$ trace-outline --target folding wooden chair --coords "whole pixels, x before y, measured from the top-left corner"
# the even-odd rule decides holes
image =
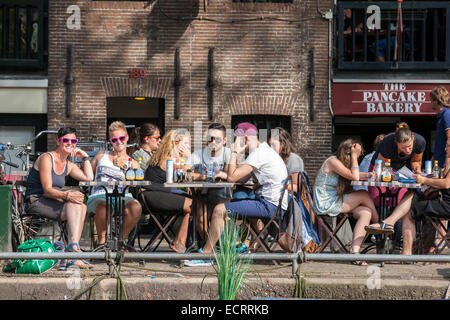
[[[136,226],[137,230],[136,235],[138,242],[139,247],[143,252],[156,251],[164,239],[168,244],[172,244],[175,234],[172,229],[172,227],[178,217],[180,213],[175,213],[172,215],[164,214],[160,214],[151,210],[145,198],[143,190],[140,190],[137,196],[142,206],[142,215],[149,215],[150,219],[149,224],[154,224],[156,227],[156,229],[148,243],[142,248],[141,241],[143,225],[141,219]],[[171,232],[172,236],[168,234]]]
[[[445,226],[442,220],[447,220],[447,224],[449,224],[450,219],[444,219],[435,217],[430,215],[424,214],[425,219],[429,221],[433,227],[433,228],[436,232],[437,235],[440,235],[441,240],[437,243],[435,244],[435,248],[432,253],[435,254],[440,254],[445,248],[449,248],[450,250],[450,226]],[[444,232],[441,230],[445,230]]]
[[[321,239],[322,243],[317,253],[322,253],[325,249],[332,241],[336,244],[338,248],[341,253],[349,253],[349,251],[339,238],[337,237],[337,233],[348,219],[352,216],[348,213],[343,214],[339,214],[336,218],[337,219],[336,223],[336,227],[332,228],[328,222],[326,221],[324,216],[317,215],[318,222],[319,228],[323,228],[323,229],[329,237],[325,239]]]
[[[262,247],[264,251],[268,253],[273,252],[273,248],[276,242],[272,242],[268,241],[269,236],[277,237],[279,232],[279,219],[281,218],[282,206],[282,201],[286,191],[288,187],[291,182],[291,177],[288,178],[283,186],[283,189],[279,200],[278,205],[274,213],[270,219],[261,219],[264,225],[262,229],[258,231],[250,222],[246,221],[244,223],[251,236],[249,248],[255,248]]]

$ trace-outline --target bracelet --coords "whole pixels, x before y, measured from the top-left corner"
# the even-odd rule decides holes
[[[359,171],[359,166],[357,167],[351,167],[351,169],[358,169]]]
[[[66,192],[65,195],[65,201],[68,201],[70,196],[69,192]]]

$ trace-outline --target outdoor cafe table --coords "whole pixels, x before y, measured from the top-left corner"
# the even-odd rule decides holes
[[[196,226],[197,218],[197,203],[201,200],[202,194],[202,190],[206,188],[206,189],[213,188],[229,188],[233,187],[236,183],[224,182],[214,182],[196,181],[191,182],[169,183],[164,183],[164,187],[169,188],[190,188],[192,191],[193,202],[193,206],[195,213],[193,216],[193,226],[192,243],[190,247],[185,251],[188,252],[195,248],[198,249],[197,234],[197,224]],[[205,218],[203,219],[205,226],[206,224]],[[203,205],[202,208],[203,211]],[[206,230],[206,228],[203,229]]]
[[[392,213],[398,202],[398,194],[401,188],[416,189],[421,189],[422,185],[418,183],[409,183],[397,181],[386,182],[365,180],[358,181],[351,181],[351,186],[359,186],[376,187],[379,192],[379,202],[378,206],[379,214],[379,219],[380,221],[385,219]],[[387,253],[389,250],[389,236],[385,237],[383,235],[380,239],[383,243],[383,248],[382,253]],[[382,187],[386,187],[383,191]],[[391,188],[396,188],[392,190]]]
[[[398,193],[401,188],[416,189],[420,189],[422,185],[418,183],[408,183],[397,181],[386,182],[365,180],[358,181],[352,181],[351,184],[353,186],[359,186],[376,187],[379,191],[379,201],[380,215],[380,219],[385,219],[390,212],[397,205],[398,197]],[[393,190],[389,188],[397,188]],[[382,187],[385,187],[384,192]]]
[[[151,181],[144,181],[109,181],[105,182],[95,181],[83,181],[79,182],[79,187],[91,187],[96,186],[101,187],[105,190],[106,204],[106,233],[105,235],[106,239],[105,244],[101,245],[93,251],[105,248],[115,251],[128,246],[124,239],[124,230],[123,226],[124,220],[124,209],[125,205],[124,197],[128,188],[147,186],[151,185]],[[124,187],[121,193],[118,191],[118,187]],[[108,187],[112,187],[114,187],[112,192],[109,192]]]

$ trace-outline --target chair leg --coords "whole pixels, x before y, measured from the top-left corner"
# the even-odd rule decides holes
[[[432,218],[425,215],[426,219],[430,219],[430,223],[434,226],[433,227],[436,231],[441,237],[442,238],[440,242],[436,245],[436,247],[434,251],[435,254],[440,254],[445,248],[446,247],[450,248],[450,229],[445,227],[441,220]],[[446,230],[445,234],[440,230]],[[442,244],[445,243],[445,245],[440,248],[441,244]]]
[[[167,232],[168,230],[174,222],[177,217],[178,216],[171,216],[168,218],[163,218],[163,222],[161,223],[154,214],[150,214],[152,220],[154,221],[158,228],[158,233],[154,236],[152,238],[142,250],[143,252],[147,252],[155,242],[159,239],[161,239],[158,244],[154,247],[153,251],[155,251],[159,246],[163,239],[165,239],[169,245],[173,241]]]
[[[318,251],[318,253],[322,253],[325,249],[330,243],[332,240],[338,247],[340,252],[345,253],[349,253],[349,252],[345,247],[345,246],[341,241],[336,235],[337,233],[343,225],[348,219],[348,215],[343,215],[337,226],[333,229],[332,228],[325,220],[325,219],[319,216],[318,215],[318,219],[319,225],[323,227],[325,231],[329,236],[329,238],[324,241]]]

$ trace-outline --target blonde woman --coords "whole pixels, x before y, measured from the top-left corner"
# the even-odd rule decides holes
[[[109,140],[113,146],[113,151],[109,151],[103,150],[98,152],[92,161],[92,166],[95,173],[95,181],[121,181],[125,180],[125,173],[128,168],[127,165],[129,157],[126,151],[128,136],[125,125],[119,121],[114,121],[109,127]],[[106,204],[105,191],[103,187],[93,187],[87,203],[88,212],[95,212],[94,220],[97,228],[99,246],[105,243],[106,227]],[[140,218],[142,209],[140,203],[132,197],[131,193],[126,193],[124,199],[125,203],[124,216],[124,228],[125,238],[126,240],[130,232],[135,226]],[[132,165],[133,170],[139,168],[139,164],[133,160]],[[118,192],[123,192],[124,187],[118,187]],[[109,192],[113,192],[113,187],[107,187]]]
[[[181,224],[173,242],[170,246],[175,252],[182,253],[186,250],[186,242],[188,230],[189,219],[191,211],[192,200],[187,193],[184,193],[176,189],[174,190],[166,188],[162,185],[166,182],[166,168],[167,160],[173,160],[174,162],[178,159],[182,159],[186,160],[190,155],[190,136],[187,130],[180,129],[175,130],[171,130],[165,134],[157,150],[148,163],[148,167],[145,173],[145,180],[149,180],[153,183],[145,188],[144,195],[146,202],[151,210],[160,214],[175,215],[183,215]]]

